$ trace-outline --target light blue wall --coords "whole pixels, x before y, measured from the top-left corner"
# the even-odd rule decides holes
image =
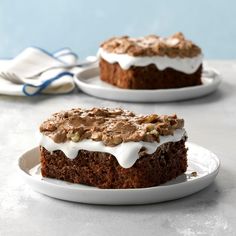
[[[44,48],[51,51],[62,47],[69,46],[78,53],[82,57],[95,53],[100,42],[105,39],[115,35],[127,35],[138,36],[153,33],[165,36],[177,31],[182,31],[190,38],[199,44],[203,49],[206,58],[223,59],[236,59],[236,1],[234,0],[172,0],[113,0],[93,0],[43,0],[39,1],[31,0],[0,0],[0,57],[10,57],[15,55],[27,46],[34,45]]]

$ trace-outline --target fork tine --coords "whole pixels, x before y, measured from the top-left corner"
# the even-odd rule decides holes
[[[8,72],[4,72],[5,75],[8,80],[11,80],[11,76]]]
[[[7,72],[2,72],[1,75],[4,79],[16,84],[22,84],[22,80],[17,76],[13,73]]]
[[[12,79],[11,73],[7,72],[4,72],[5,78],[9,81],[15,83],[15,81],[13,77]]]
[[[21,78],[14,73],[12,73],[12,77],[14,78],[15,83],[22,84],[24,83]]]
[[[4,72],[2,72],[1,75],[3,78],[9,81],[9,79],[8,75]]]
[[[17,84],[21,84],[21,82],[17,76],[13,73],[8,73],[8,77],[11,78],[12,82]]]
[[[4,72],[1,72],[0,76],[4,78],[6,78],[6,76]]]
[[[1,72],[0,75],[0,77],[5,78],[3,74],[3,72]]]

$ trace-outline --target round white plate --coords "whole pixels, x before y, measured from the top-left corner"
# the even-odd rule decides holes
[[[191,99],[204,96],[211,93],[216,90],[219,85],[221,81],[221,77],[219,73],[213,69],[208,69],[204,71],[202,79],[203,83],[202,85],[182,88],[174,89],[163,89],[145,90],[123,89],[118,88],[103,81],[99,77],[99,67],[94,67],[96,68],[91,68],[81,71],[74,76],[75,82],[80,89],[84,92],[90,95],[105,99],[120,101],[137,102],[164,102],[177,101],[182,100]]]
[[[36,191],[54,198],[71,201],[85,203],[95,204],[118,205],[143,204],[161,202],[180,198],[194,193],[208,186],[215,178],[218,172],[220,163],[216,155],[210,151],[202,147],[192,143],[187,143],[188,149],[188,168],[185,174],[180,176],[174,180],[170,181],[163,185],[149,188],[125,189],[101,189],[84,185],[70,183],[63,181],[41,177],[40,168],[39,161],[40,163],[39,148],[33,148],[22,155],[19,160],[20,173],[28,184]],[[197,172],[197,176],[193,177],[192,172]]]

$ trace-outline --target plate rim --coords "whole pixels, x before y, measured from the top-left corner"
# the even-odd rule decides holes
[[[83,92],[91,96],[97,97],[102,99],[118,101],[135,102],[140,102],[144,103],[151,102],[172,102],[184,100],[189,100],[194,99],[208,95],[214,92],[218,88],[222,81],[222,75],[214,68],[209,67],[206,69],[211,71],[216,75],[212,78],[212,82],[196,86],[192,86],[180,88],[162,89],[155,89],[149,90],[145,89],[141,90],[133,89],[122,89],[114,86],[112,87],[108,87],[100,85],[88,83],[87,84],[86,79],[91,79],[99,76],[99,66],[92,66],[94,67],[85,68],[74,75],[74,81],[78,88]],[[83,74],[90,72],[97,75],[86,78]],[[211,78],[208,76],[203,76],[203,78]],[[146,98],[142,98],[145,94]],[[107,84],[111,86],[113,85]]]
[[[92,88],[108,90],[113,90],[118,91],[122,93],[126,92],[133,93],[137,93],[146,92],[150,93],[163,92],[171,92],[175,91],[176,92],[186,90],[195,90],[201,87],[208,87],[214,85],[214,86],[218,85],[217,86],[222,82],[222,76],[217,70],[213,68],[208,68],[212,70],[216,73],[216,77],[214,78],[213,79],[214,82],[195,86],[191,86],[178,88],[160,89],[123,89],[116,87],[115,86],[110,88],[108,87],[101,87],[100,85],[90,84],[83,81],[87,80],[84,78],[80,78],[81,75],[83,75],[83,73],[87,73],[87,71],[92,70],[99,70],[99,68],[97,65],[96,67],[92,67],[86,68],[74,74],[74,78],[76,82],[83,85],[86,84],[86,85],[91,87]],[[202,78],[206,78],[208,77],[204,77]],[[113,85],[107,84],[111,86]]]
[[[24,156],[28,154],[27,153],[35,151],[40,147],[37,146],[32,148],[24,152],[18,159],[18,171],[23,178],[26,178],[37,182],[41,184],[45,184],[49,186],[55,186],[62,189],[68,189],[75,191],[81,191],[112,192],[124,192],[128,193],[129,192],[152,191],[156,189],[170,188],[174,188],[178,186],[188,185],[192,183],[194,181],[195,183],[200,181],[204,181],[205,178],[209,178],[218,174],[221,165],[221,161],[220,160],[215,153],[211,151],[206,148],[194,143],[190,142],[186,142],[187,146],[190,145],[191,147],[191,145],[202,148],[207,151],[213,154],[210,158],[213,158],[216,164],[216,168],[210,173],[195,179],[191,181],[182,182],[170,185],[164,186],[166,185],[161,185],[152,187],[144,188],[138,188],[118,189],[103,189],[90,186],[85,186],[89,188],[85,188],[77,189],[74,187],[72,182],[70,185],[64,186],[46,181],[42,181],[42,179],[36,178],[35,178],[27,172],[21,167],[21,163],[24,159]],[[74,185],[78,185],[80,184],[76,184]]]

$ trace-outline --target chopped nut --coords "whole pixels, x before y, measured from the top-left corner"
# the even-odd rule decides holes
[[[70,139],[74,142],[78,142],[80,140],[80,136],[79,132],[75,132],[77,133],[71,134]]]
[[[148,133],[156,136],[160,135],[159,134],[157,130],[153,130]]]
[[[120,136],[116,136],[118,137],[113,137],[113,144],[117,145],[121,143],[122,143],[123,140],[122,139]]]
[[[146,131],[150,132],[151,131],[156,127],[152,124],[151,124],[146,127]]]
[[[67,132],[69,133],[66,134],[66,136],[69,140],[73,135],[73,131],[71,130]]]
[[[101,140],[102,136],[102,133],[100,132],[93,132],[91,136],[91,140],[92,139],[96,141]]]
[[[60,143],[65,141],[66,139],[66,133],[65,132],[61,132],[60,134],[60,132],[56,132],[53,137],[53,138],[56,143]]]
[[[161,128],[165,128],[168,127],[168,124],[163,122],[160,123],[159,122],[157,126]]]
[[[156,136],[148,134],[146,134],[144,138],[144,141],[148,142],[152,142],[157,141],[157,140]]]
[[[41,133],[43,131],[51,131],[51,132],[56,130],[57,128],[53,122],[51,121],[46,124],[45,125],[43,128],[41,126],[40,128]]]
[[[151,114],[153,115],[146,116],[144,120],[145,123],[155,123],[157,121],[158,117],[159,116],[155,114]]]
[[[178,123],[176,120],[170,120],[170,125],[174,127],[176,127]]]

